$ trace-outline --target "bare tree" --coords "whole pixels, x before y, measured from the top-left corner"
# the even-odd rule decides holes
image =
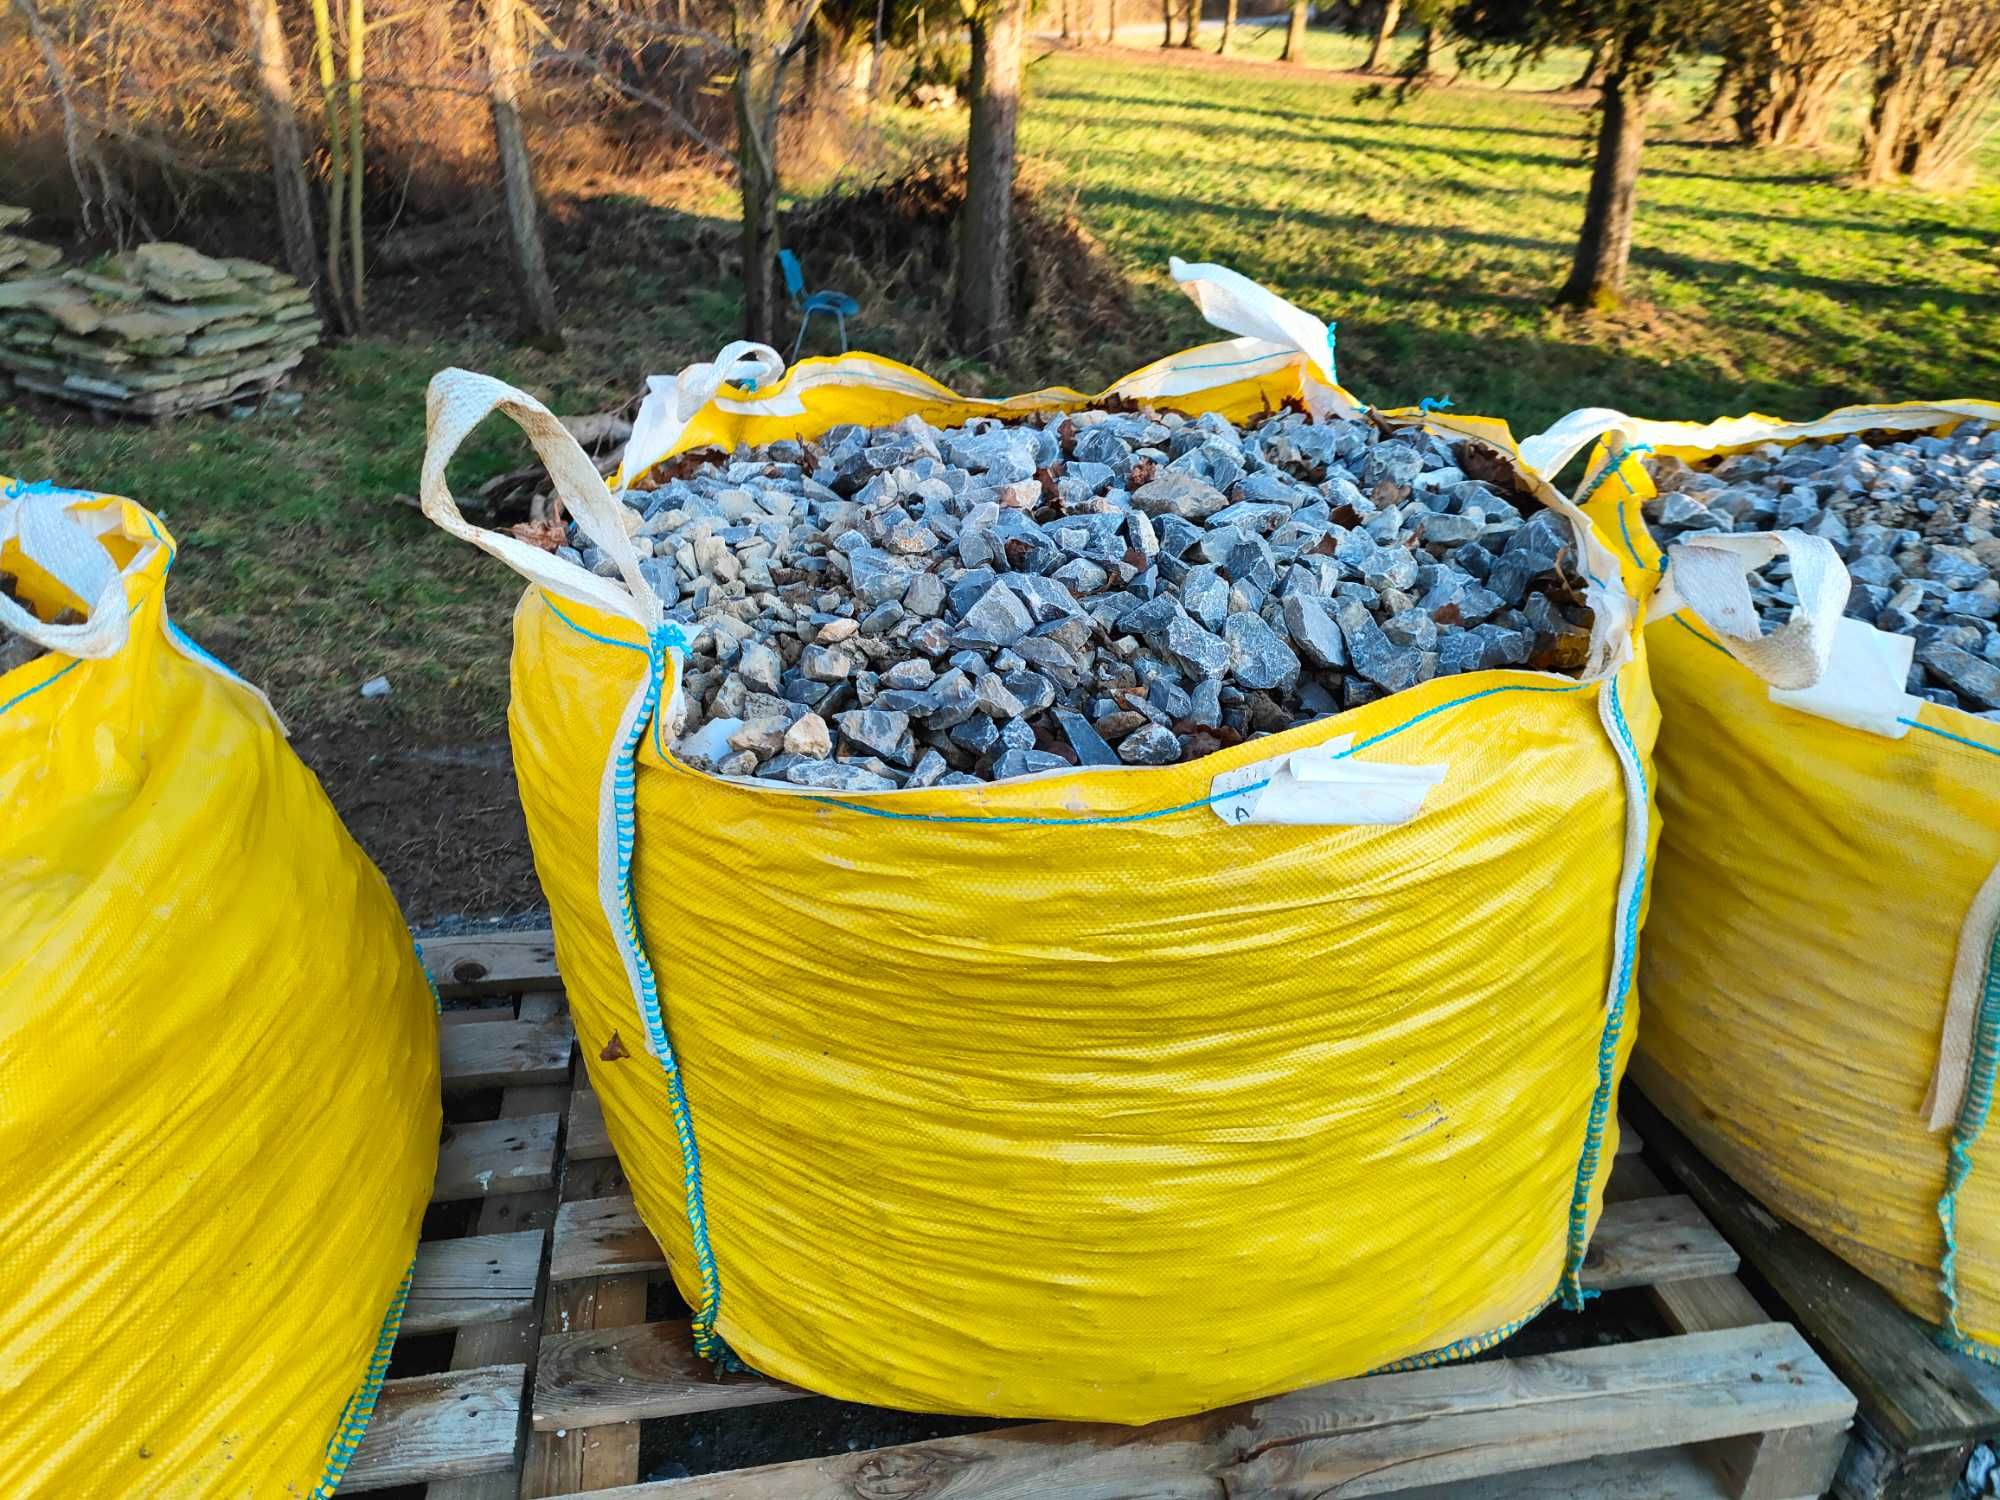
[[[1180,46],[1193,49],[1197,44],[1197,36],[1200,24],[1202,0],[1185,0],[1184,18],[1184,28]]]
[[[116,238],[123,241],[132,227],[146,227],[122,182],[109,169],[97,144],[98,128],[94,111],[90,110],[34,0],[13,0],[41,57],[63,116],[65,151],[74,183],[78,191],[81,222],[88,230],[96,214]]]
[[[563,337],[545,257],[531,163],[518,108],[519,82],[523,71],[514,0],[486,0],[489,105],[505,200],[514,274],[521,303],[523,330],[529,339],[547,350],[561,349]]]
[[[1238,0],[1226,0],[1226,5],[1220,40],[1217,50],[1218,55],[1226,55],[1229,51],[1238,17]]]
[[[1901,177],[1922,185],[1948,178],[1985,137],[1987,109],[2000,92],[2000,0],[1904,0],[1875,58],[1874,99],[1862,149],[1862,176],[1876,184]]]
[[[1173,8],[1174,0],[1161,0],[1164,27],[1163,48],[1171,48],[1174,44],[1174,15]]]
[[[1382,0],[1370,51],[1363,68],[1366,73],[1380,73],[1386,68],[1392,42],[1401,18],[1402,0]]]
[[[347,289],[353,328],[358,332],[364,324],[363,201],[364,172],[362,94],[366,25],[364,0],[349,0],[346,45],[346,76],[345,107],[348,130],[347,154],[350,177],[347,210],[348,214],[349,280]]]
[[[1303,61],[1303,50],[1308,12],[1308,0],[1290,0],[1285,40],[1280,60],[1297,63]]]
[[[304,285],[315,287],[318,279],[316,241],[312,220],[310,194],[303,164],[302,138],[293,96],[291,56],[275,0],[243,0],[243,13],[267,151],[270,157],[285,264],[292,275]]]
[[[1734,116],[1741,141],[1751,145],[1810,147],[1823,146],[1837,92],[1847,76],[1873,52],[1890,22],[1889,8],[1877,0],[1758,0],[1742,9],[1731,50],[1736,61]]]
[[[1017,127],[1028,0],[986,0],[972,13],[972,67],[966,198],[960,219],[953,321],[957,339],[970,353],[991,354],[1007,341],[1012,325],[1013,217]]]
[[[782,309],[775,262],[779,246],[778,211],[780,184],[778,125],[787,65],[803,44],[822,0],[738,0],[730,12],[735,71],[732,92],[738,132],[737,162],[742,210],[741,253],[744,284],[744,337],[768,345],[776,342]]]
[[[354,332],[354,324],[345,293],[341,251],[345,182],[345,140],[337,78],[334,37],[328,0],[311,0],[315,37],[315,57],[320,78],[329,164],[327,195],[326,276],[322,298],[332,321],[341,331]]]

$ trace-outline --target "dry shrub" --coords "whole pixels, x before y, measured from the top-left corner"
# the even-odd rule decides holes
[[[831,286],[850,292],[862,303],[861,324],[868,346],[892,349],[899,359],[927,368],[955,363],[944,334],[957,252],[955,225],[965,194],[965,158],[955,154],[931,158],[853,188],[838,189],[785,215],[784,240],[801,258],[811,287]],[[1014,290],[1017,334],[993,373],[1004,383],[1086,382],[1108,372],[1095,369],[1106,353],[1129,342],[1133,317],[1126,279],[1076,215],[1074,196],[1059,189],[1049,168],[1029,162],[1017,179]]]

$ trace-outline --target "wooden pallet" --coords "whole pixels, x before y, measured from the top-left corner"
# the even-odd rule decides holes
[[[1933,1500],[1950,1494],[1975,1442],[2000,1440],[2000,1369],[1939,1346],[1931,1329],[1897,1305],[1886,1291],[1798,1229],[1774,1217],[1696,1148],[1634,1088],[1628,1091],[1628,1111],[1641,1118],[1661,1164],[1739,1250],[1858,1401],[1858,1414],[1833,1492],[1841,1500]]]
[[[799,1400],[806,1392],[749,1374],[718,1379],[692,1351],[686,1319],[648,1319],[648,1286],[668,1279],[661,1250],[637,1217],[559,1005],[547,932],[431,941],[424,952],[449,1002],[443,1041],[446,1098],[498,1089],[499,1118],[449,1125],[438,1178],[440,1197],[481,1200],[464,1236],[424,1245],[406,1338],[456,1329],[448,1369],[390,1380],[342,1493],[429,1481],[428,1500],[515,1500],[596,1492],[611,1500],[853,1500],[853,1496],[1009,1500],[1033,1496],[1276,1497],[1395,1494],[1409,1500],[1646,1497],[1668,1500],[1796,1500],[1824,1492],[1845,1447],[1854,1399],[1790,1325],[1771,1322],[1734,1276],[1738,1257],[1690,1198],[1665,1193],[1642,1159],[1637,1135],[1625,1133],[1583,1279],[1597,1290],[1643,1288],[1672,1333],[1628,1343],[1362,1378],[1143,1429],[1046,1422],[649,1484],[638,1482],[641,1423]]]

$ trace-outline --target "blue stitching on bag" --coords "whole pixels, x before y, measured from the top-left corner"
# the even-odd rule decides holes
[[[1483,1333],[1472,1335],[1436,1349],[1387,1363],[1367,1371],[1366,1375],[1388,1374],[1427,1368],[1465,1358],[1491,1348],[1511,1337],[1536,1318],[1557,1299],[1552,1294],[1527,1314]]]
[[[657,716],[662,691],[667,648],[676,628],[664,625],[654,632],[648,654],[650,667],[644,700],[625,743],[619,747],[613,782],[618,892],[625,940],[639,983],[638,1002],[641,1016],[665,1076],[675,1132],[682,1157],[686,1210],[702,1293],[691,1324],[695,1351],[727,1368],[739,1364],[715,1331],[723,1293],[709,1238],[701,1179],[700,1157],[682,1074],[666,1028],[655,975],[642,937],[631,877],[636,835],[636,752],[644,737],[648,720]]]
[[[682,1074],[668,1034],[659,997],[656,974],[647,953],[639,921],[632,878],[632,865],[636,839],[636,754],[645,737],[650,719],[659,747],[659,715],[668,650],[686,650],[686,635],[679,625],[668,621],[655,629],[646,647],[593,632],[566,616],[544,589],[539,596],[558,620],[590,640],[643,653],[650,663],[644,699],[626,742],[618,748],[613,780],[617,883],[624,944],[638,979],[637,1004],[665,1078],[675,1131],[682,1159],[687,1216],[702,1290],[691,1326],[695,1351],[726,1369],[741,1365],[714,1331],[721,1307],[722,1289],[710,1242],[701,1179],[700,1157]]]
[[[78,667],[82,665],[82,659],[72,658],[68,665],[64,666],[40,683],[19,693],[4,703],[0,703],[0,714],[4,714],[28,698],[48,687]]]
[[[2000,749],[1952,732],[1922,723],[1917,720],[1899,716],[1898,722],[1906,725],[1989,754],[2000,756]]]
[[[570,618],[559,608],[546,590],[539,590],[539,596],[556,618],[574,631],[594,641],[638,652],[643,655],[651,656],[646,646],[604,635],[586,628]]]
[[[1644,845],[1630,897],[1622,914],[1623,949],[1613,1001],[1600,1039],[1597,1086],[1593,1096],[1571,1204],[1569,1260],[1558,1289],[1564,1306],[1578,1312],[1591,1294],[1581,1287],[1580,1274],[1587,1249],[1589,1193],[1600,1158],[1604,1130],[1614,1086],[1615,1059],[1636,959],[1639,913],[1649,873]],[[1612,721],[1628,755],[1642,801],[1650,798],[1647,778],[1620,701],[1616,680],[1608,688]]]
[[[414,1271],[414,1259],[389,1305],[364,1379],[345,1405],[333,1436],[329,1441],[322,1475],[312,1492],[312,1500],[332,1500],[344,1474],[362,1440],[386,1376],[392,1348],[403,1316]]]
[[[1651,444],[1622,445],[1596,473],[1573,503],[1580,509],[1586,505],[1607,478],[1615,474],[1625,486],[1629,494],[1636,494],[1634,487],[1622,474],[1622,466],[1628,457],[1654,451]],[[1643,570],[1645,565],[1638,555],[1629,527],[1626,508],[1622,505],[1617,508],[1621,537],[1634,564]],[[1663,548],[1659,566],[1663,572],[1667,563]]]
[[[1945,1346],[2000,1363],[2000,1354],[1977,1345],[1958,1326],[1956,1203],[1958,1193],[1973,1170],[1972,1149],[1984,1130],[1993,1102],[1996,1072],[2000,1072],[2000,930],[1996,930],[1985,971],[1976,1030],[1976,1045],[1967,1088],[1949,1146],[1945,1191],[1936,1208],[1946,1244],[1940,1263],[1940,1283],[1945,1309],[1938,1338]]]

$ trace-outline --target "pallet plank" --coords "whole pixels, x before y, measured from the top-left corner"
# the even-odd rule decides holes
[[[566,1016],[541,1023],[510,1020],[496,1023],[447,1026],[441,1029],[441,1084],[446,1092],[495,1087],[558,1084],[568,1080],[573,1038]]]
[[[565,1203],[558,1212],[549,1273],[551,1281],[560,1282],[595,1276],[660,1272],[669,1268],[664,1253],[650,1230],[642,1222],[630,1196]]]
[[[1905,1452],[1955,1448],[2000,1432],[2000,1406],[1989,1400],[1965,1368],[1971,1362],[1936,1345],[1929,1329],[1894,1303],[1888,1293],[1799,1230],[1776,1219],[1708,1160],[1636,1090],[1627,1088],[1627,1107],[1637,1113],[1653,1152],[1715,1224],[1753,1264],[1824,1353],[1829,1364],[1857,1396],[1862,1410],[1893,1446]]]
[[[553,1186],[561,1115],[551,1113],[517,1118],[446,1125],[431,1201],[442,1202],[487,1195],[533,1191]]]
[[[515,1318],[533,1306],[538,1288],[544,1235],[538,1230],[423,1242],[418,1248],[400,1331],[414,1335],[469,1327]]]
[[[1106,1500],[1142,1493],[1150,1500],[1211,1500],[1219,1493],[1245,1497],[1364,1496],[1538,1468],[1610,1454],[1793,1426],[1820,1426],[1848,1419],[1853,1399],[1788,1325],[1765,1326],[1352,1380],[1209,1414],[1135,1429],[1049,1423],[604,1492],[601,1500],[846,1500],[857,1494],[950,1494],[953,1500],[1019,1500],[1058,1493],[1074,1500]]]
[[[591,1089],[578,1088],[572,1103],[566,1159],[579,1162],[609,1158],[615,1154],[609,1138],[600,1099]]]
[[[627,1485],[638,1478],[639,1424],[615,1422],[577,1430],[531,1431],[524,1463],[521,1491],[524,1500]],[[560,1332],[618,1328],[645,1323],[647,1282],[644,1276],[610,1276],[549,1285],[544,1311],[544,1328]],[[562,1192],[565,1201],[629,1196],[622,1170],[614,1157],[595,1161],[565,1163]],[[546,1337],[538,1351],[537,1364],[548,1348]]]
[[[552,931],[545,929],[430,938],[420,943],[423,960],[440,992],[445,997],[498,993],[546,985],[557,981]]]
[[[716,1375],[710,1363],[694,1353],[689,1323],[677,1320],[545,1335],[540,1349],[531,1419],[536,1431],[550,1431],[788,1401],[811,1393],[753,1374]]]
[[[1735,1250],[1706,1220],[1692,1200],[1683,1195],[1632,1200],[1605,1205],[1585,1258],[1582,1279],[1585,1286],[1601,1291],[1732,1273],[1739,1263]]]
[[[385,1381],[363,1438],[339,1486],[339,1493],[348,1494],[450,1476],[505,1470],[516,1461],[521,1393],[528,1374],[525,1365],[511,1364]]]
[[[451,1369],[475,1368],[482,1365],[520,1362],[528,1365],[530,1380],[537,1355],[542,1322],[540,1287],[526,1309],[514,1319],[461,1330],[453,1345]],[[531,1227],[539,1232],[552,1228],[559,1193],[553,1188],[485,1199],[473,1232],[487,1234]],[[519,1500],[523,1482],[518,1464],[489,1474],[436,1480],[426,1489],[424,1500]],[[566,1085],[515,1086],[501,1092],[500,1116],[515,1118],[566,1109],[571,1089]],[[549,1020],[562,1008],[560,994],[527,994],[521,1001],[522,1020]]]

